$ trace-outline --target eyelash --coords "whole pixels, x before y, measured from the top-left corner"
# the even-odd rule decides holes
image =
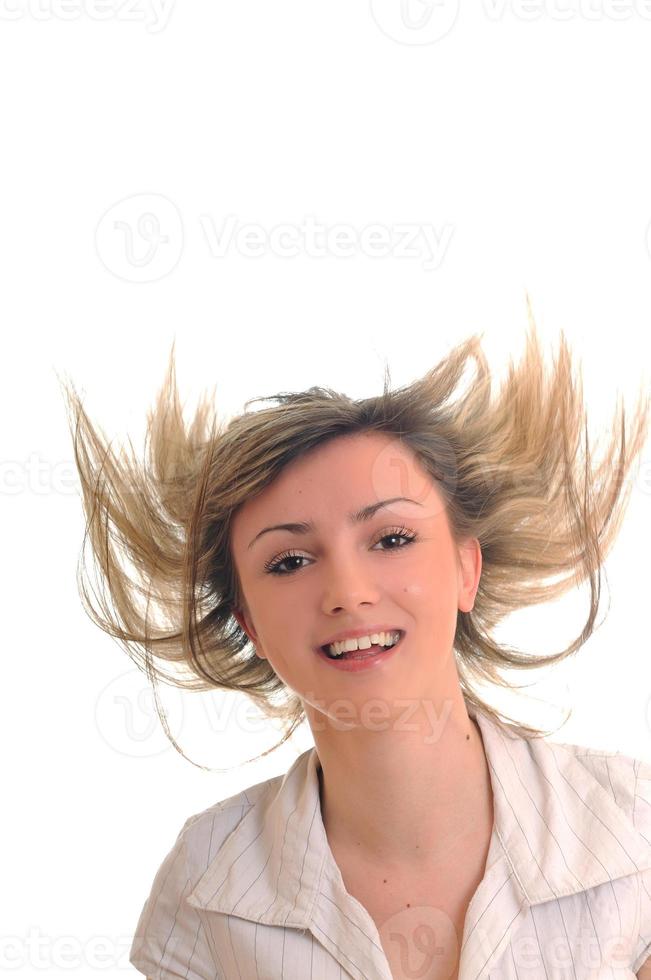
[[[280,572],[278,569],[284,562],[292,558],[296,558],[305,559],[305,556],[293,551],[289,551],[282,554],[268,562],[264,566],[265,571],[270,574],[281,576],[287,576],[301,570],[301,568],[295,568],[288,571]],[[418,535],[403,527],[399,527],[390,530],[386,532],[378,539],[377,544],[391,537],[400,537],[406,540],[406,544],[399,547],[381,550],[396,551],[406,547],[418,539]]]

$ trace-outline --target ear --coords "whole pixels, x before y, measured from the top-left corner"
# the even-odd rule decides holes
[[[258,641],[255,631],[249,621],[251,616],[246,609],[233,609],[233,615],[237,622],[247,635],[255,648],[256,655],[262,659],[267,659],[262,650],[261,645]]]
[[[242,609],[233,609],[233,616],[252,642],[256,642],[256,635],[249,623],[247,617],[248,614]]]
[[[481,549],[477,538],[470,538],[458,545],[459,564],[459,577],[458,610],[466,612],[472,610],[481,575],[482,563]]]

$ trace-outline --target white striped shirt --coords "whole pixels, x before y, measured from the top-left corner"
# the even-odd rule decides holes
[[[493,790],[494,824],[485,870],[468,908],[462,938],[458,980],[623,980],[633,977],[651,953],[651,763],[622,754],[506,733],[486,714],[466,705],[480,727]],[[134,967],[153,980],[342,980],[392,980],[392,973],[374,921],[363,905],[348,893],[327,841],[320,808],[316,747],[302,753],[286,773],[257,784],[189,818],[158,871],[138,922],[129,958]]]

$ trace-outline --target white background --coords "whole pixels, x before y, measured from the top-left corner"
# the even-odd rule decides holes
[[[279,733],[269,726],[245,736],[239,699],[161,691],[175,736],[193,760],[226,773],[205,772],[182,759],[164,738],[143,678],[117,644],[94,627],[81,608],[75,578],[84,528],[58,372],[66,372],[83,391],[91,416],[111,437],[139,439],[176,337],[179,386],[189,410],[202,390],[216,384],[218,414],[227,418],[252,397],[323,383],[358,397],[380,392],[385,358],[395,385],[411,381],[458,341],[483,329],[485,351],[498,377],[523,346],[527,292],[550,353],[562,328],[581,359],[592,429],[610,425],[618,391],[630,399],[649,378],[651,151],[649,120],[651,3],[565,0],[547,3],[370,2],[143,3],[98,0],[0,0],[1,322],[3,673],[1,713],[3,750],[2,965],[7,977],[139,977],[126,960],[131,936],[155,873],[187,816],[286,768],[311,741],[309,730],[254,766],[239,764],[272,745]],[[575,711],[557,739],[599,745],[651,759],[648,626],[649,460],[646,448],[621,536],[606,566],[600,628],[576,657],[530,691],[532,720],[560,724],[557,704]],[[560,649],[579,633],[588,611],[585,591],[553,607],[513,618],[507,639],[535,652]],[[514,699],[499,702],[522,716],[526,708]]]

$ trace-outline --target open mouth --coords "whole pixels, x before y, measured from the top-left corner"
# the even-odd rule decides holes
[[[361,660],[378,655],[394,648],[399,644],[405,634],[403,630],[395,630],[394,633],[398,633],[398,639],[393,643],[381,645],[376,644],[364,649],[360,648],[337,655],[330,652],[328,645],[319,647],[320,652],[330,660],[334,661]]]

